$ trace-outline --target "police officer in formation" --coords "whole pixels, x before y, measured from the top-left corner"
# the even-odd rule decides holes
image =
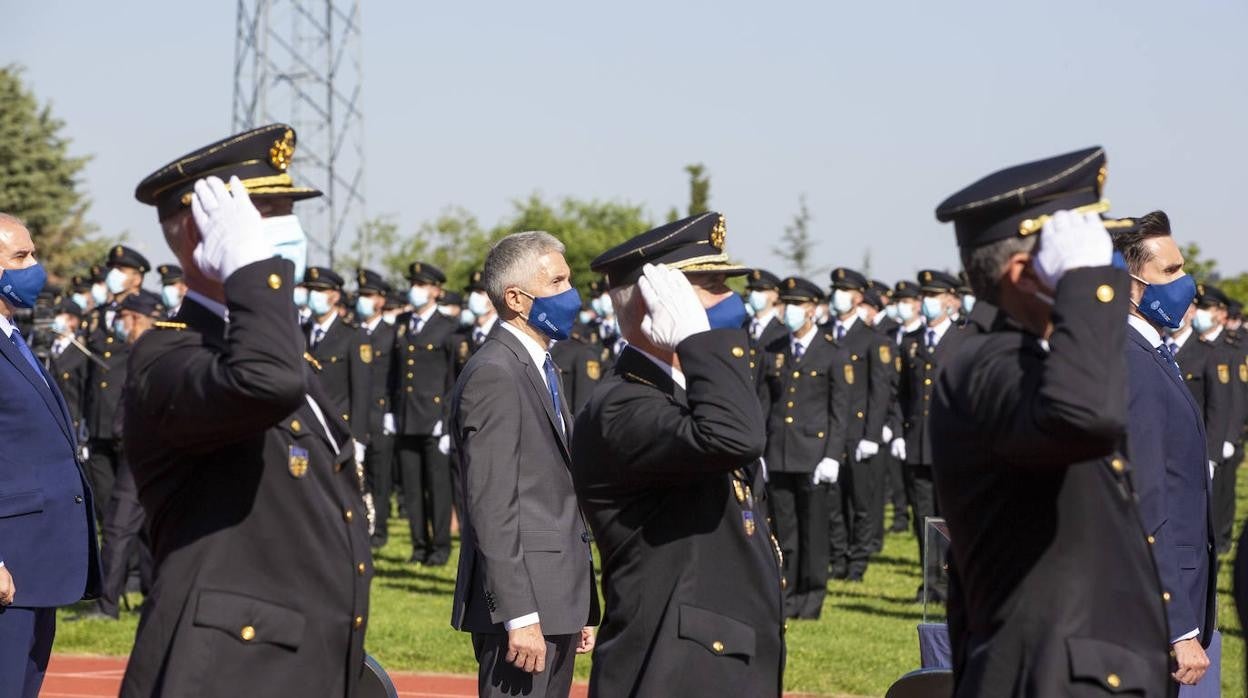
[[[342,277],[330,268],[312,266],[307,268],[303,278],[303,286],[308,289],[308,306],[312,314],[304,326],[308,352],[316,363],[320,380],[335,406],[336,413],[350,425],[353,436],[361,446],[368,443],[368,421],[373,403],[369,398],[372,377],[371,366],[373,359],[371,346],[366,337],[344,318],[338,309],[344,291]]]
[[[368,435],[365,459],[366,484],[372,499],[375,513],[374,530],[371,543],[374,548],[380,548],[387,543],[391,487],[393,476],[395,421],[390,405],[395,372],[392,359],[397,333],[393,325],[385,321],[383,316],[387,298],[393,289],[383,276],[373,270],[363,269],[357,273],[357,298],[354,311],[362,335],[369,348],[370,383],[366,402],[369,406],[367,424]]]

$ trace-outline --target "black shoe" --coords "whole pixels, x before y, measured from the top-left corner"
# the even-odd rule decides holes
[[[848,578],[848,570],[843,567],[838,568],[833,568],[830,572],[830,578],[837,580],[844,580]]]
[[[433,553],[424,558],[423,562],[424,566],[435,567],[445,566],[448,562],[449,558],[449,554],[445,553]]]
[[[864,577],[863,573],[854,572],[848,575],[846,580],[852,583],[861,583],[864,581]]]
[[[889,528],[889,533],[897,534],[904,533],[908,532],[910,528],[908,522],[903,522],[899,523],[894,523],[890,529]]]
[[[105,620],[114,621],[118,620],[118,616],[108,614],[96,607],[88,611],[69,616],[65,619],[69,622],[88,621]]]
[[[385,546],[388,542],[387,538],[379,536],[373,536],[370,540],[370,545],[372,549],[376,550],[381,548]]]
[[[408,561],[409,563],[424,564],[426,557],[423,552],[414,551],[410,556]]]

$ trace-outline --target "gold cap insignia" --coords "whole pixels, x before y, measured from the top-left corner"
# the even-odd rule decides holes
[[[795,288],[796,284],[796,280],[793,278],[789,278],[787,281],[787,287],[791,289]]]
[[[838,269],[837,272],[837,278],[840,279],[844,279],[845,277],[845,270],[843,269]]]
[[[709,239],[712,245],[719,248],[722,252],[726,237],[726,218],[721,213],[718,218],[710,233]]]
[[[1096,190],[1099,197],[1102,194],[1107,177],[1107,163],[1099,169],[1097,177],[1097,186]]]
[[[752,278],[756,280],[762,279],[761,278],[761,272],[758,270],[754,270],[752,274]]]
[[[422,267],[421,263],[417,262],[412,264],[412,269],[413,273],[422,273]]]
[[[924,282],[929,282],[932,280],[932,276],[931,272],[924,272],[923,277]]]
[[[319,279],[319,270],[314,267],[309,269],[308,270],[308,276],[312,279]]]
[[[1198,284],[1197,288],[1198,292],[1199,293],[1197,294],[1202,296],[1207,294],[1206,293],[1205,288],[1203,284]]]
[[[286,129],[282,138],[275,141],[269,152],[269,156],[270,162],[274,167],[283,172],[287,170],[293,157],[295,149],[295,143],[294,134],[291,129]]]
[[[361,271],[359,274],[358,278],[359,284],[363,285],[363,284],[367,283],[367,281],[365,273]]]
[[[119,245],[114,248],[113,253],[113,257],[117,258],[121,257],[124,253],[124,248]]]

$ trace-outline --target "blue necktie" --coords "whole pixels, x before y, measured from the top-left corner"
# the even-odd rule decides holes
[[[324,330],[319,327],[315,328],[312,344],[312,347],[315,348],[323,339],[326,334]]]
[[[1180,379],[1182,379],[1181,371],[1174,358],[1171,348],[1164,344],[1159,346],[1158,346],[1156,350],[1158,354]]]
[[[39,365],[33,354],[17,329],[13,327],[10,338],[31,368],[47,385],[47,381],[44,377]]]
[[[934,330],[929,329],[926,334],[926,347],[929,352],[933,351],[936,344],[935,338],[935,334]]]
[[[845,335],[845,327],[838,321],[836,325],[836,339],[838,342],[842,341]]]
[[[800,361],[803,355],[805,349],[803,345],[799,343],[794,343],[793,348],[793,354],[795,360]]]
[[[549,353],[547,353],[544,364],[544,369],[546,380],[551,397],[555,414],[559,417],[560,430],[563,431],[562,415],[559,396],[558,375],[552,359]]]

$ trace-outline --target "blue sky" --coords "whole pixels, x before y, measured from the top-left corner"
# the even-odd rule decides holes
[[[858,266],[869,250],[873,276],[896,281],[924,266],[956,266],[952,228],[936,223],[932,210],[947,194],[1000,167],[1100,143],[1109,152],[1108,196],[1121,216],[1163,207],[1170,213],[1180,242],[1196,241],[1230,274],[1245,270],[1241,201],[1248,151],[1248,50],[1243,40],[1248,4],[1224,2],[854,2],[689,2],[637,0],[628,3],[544,2],[372,2],[362,6],[367,213],[393,214],[407,233],[449,205],[464,206],[489,226],[508,213],[511,200],[532,193],[641,202],[655,219],[687,200],[686,162],[704,162],[712,175],[712,207],[727,215],[729,252],[739,259],[787,274],[770,249],[805,193],[813,215],[817,264]],[[168,259],[152,210],[133,201],[133,186],[152,169],[189,150],[230,133],[236,3],[139,0],[124,3],[0,1],[6,29],[0,63],[20,62],[33,89],[65,120],[75,153],[95,155],[83,182],[94,203],[89,216],[108,234],[125,232],[156,263]]]

